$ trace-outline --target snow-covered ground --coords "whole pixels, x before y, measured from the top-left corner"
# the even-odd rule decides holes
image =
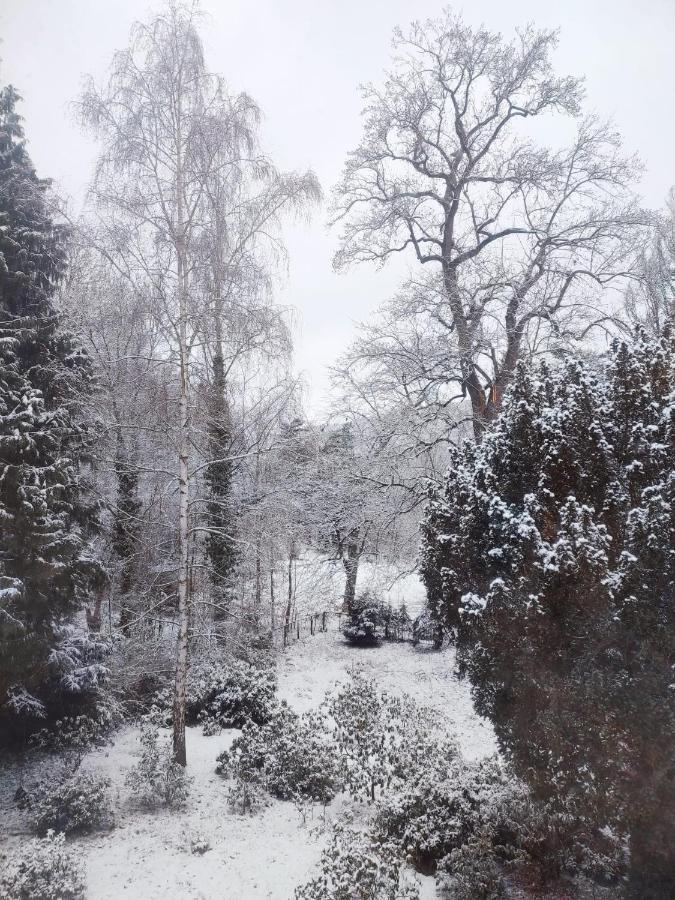
[[[227,783],[214,772],[216,755],[231,743],[238,731],[205,738],[197,727],[188,729],[187,748],[189,771],[194,781],[186,811],[143,812],[136,807],[124,783],[125,772],[134,764],[139,749],[137,728],[127,727],[115,734],[113,746],[94,750],[83,762],[84,769],[100,771],[110,777],[118,795],[116,829],[72,840],[86,866],[89,900],[158,900],[165,897],[180,900],[244,900],[291,900],[295,887],[310,878],[326,840],[326,828],[319,811],[304,823],[294,805],[276,800],[256,816],[241,816],[230,812],[226,803]],[[414,649],[408,644],[390,644],[371,650],[349,648],[334,631],[296,643],[279,661],[279,694],[299,713],[319,703],[333,683],[344,679],[349,669],[360,668],[377,679],[384,689],[408,692],[424,703],[435,705],[444,715],[465,756],[475,758],[495,752],[492,728],[473,713],[467,684],[453,677],[453,651],[434,652]],[[17,765],[6,765],[0,777],[0,809],[3,851],[11,850],[28,837],[26,815],[16,810],[11,799],[23,770]],[[328,809],[327,822],[342,816],[349,801],[338,798]],[[204,855],[191,854],[191,838],[204,837],[211,847]],[[423,879],[423,897],[435,896],[433,879]],[[34,763],[23,768],[24,777],[30,782]]]
[[[294,576],[297,607],[302,613],[337,608],[341,605],[345,586],[345,572],[342,562],[308,548],[304,548],[294,567]],[[356,590],[357,595],[368,590],[397,609],[404,603],[412,616],[418,615],[425,603],[426,591],[418,573],[399,569],[381,559],[363,557],[359,564]]]

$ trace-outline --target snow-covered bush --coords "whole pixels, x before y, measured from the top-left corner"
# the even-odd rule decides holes
[[[319,869],[319,875],[295,891],[295,900],[415,900],[420,896],[417,885],[407,873],[399,849],[393,845],[379,842],[367,833],[339,825],[335,825],[329,846],[322,853]]]
[[[234,812],[243,815],[248,813],[253,814],[259,811],[269,803],[269,797],[260,783],[256,780],[243,777],[235,765],[233,772],[233,782],[228,790],[227,799],[229,808]]]
[[[73,856],[65,847],[65,836],[49,831],[45,838],[31,841],[14,856],[10,858],[4,870],[0,875],[0,900],[84,900],[85,896],[84,876],[82,869]]]
[[[348,681],[326,700],[325,713],[332,724],[334,737],[341,760],[345,785],[353,797],[372,802],[384,791],[405,783],[418,771],[431,765],[435,758],[446,762],[456,755],[456,746],[437,731],[438,719],[434,712],[417,704],[407,695],[397,696],[378,691],[374,681],[359,673],[353,673]]]
[[[108,669],[104,663],[111,650],[111,642],[73,626],[60,626],[54,629],[53,635],[57,642],[51,649],[47,661],[29,690],[20,684],[10,685],[5,703],[0,703],[0,744],[31,741],[35,746],[57,752],[70,747],[76,749],[84,744],[82,723],[91,719],[91,724],[84,730],[95,733],[86,738],[88,742],[96,741],[120,716],[119,704],[113,699],[107,689]]]
[[[33,827],[38,834],[43,835],[51,830],[64,833],[83,832],[113,827],[114,823],[113,805],[110,793],[110,780],[97,775],[78,772],[55,784],[43,781],[27,794],[25,801],[31,810]]]
[[[450,900],[496,900],[506,895],[502,871],[495,852],[492,831],[488,826],[475,832],[466,843],[452,851],[440,864],[443,875],[439,880],[443,888],[443,894]]]
[[[511,838],[518,855],[535,869],[538,881],[544,886],[563,877],[573,876],[581,873],[597,882],[618,884],[627,871],[626,839],[607,829],[601,829],[571,813],[559,810],[558,804],[541,803],[525,797],[509,809]]]
[[[41,729],[32,735],[29,742],[31,746],[54,753],[63,753],[68,751],[83,752],[93,745],[102,746],[106,741],[106,735],[115,724],[121,720],[122,715],[118,705],[114,701],[106,699],[106,702],[97,703],[90,713],[73,716],[65,716],[57,720],[48,728]]]
[[[481,828],[489,824],[494,830],[498,829],[502,810],[520,799],[524,790],[495,758],[468,765],[460,759],[444,761],[431,758],[397,793],[387,795],[380,803],[374,821],[374,830],[380,839],[397,841],[408,860],[416,869],[426,874],[433,873],[441,859],[462,846]]]
[[[273,669],[269,667],[262,668],[240,660],[231,660],[226,663],[214,662],[194,666],[188,677],[186,703],[186,724],[204,723],[208,733],[214,733],[217,728],[240,728],[249,723],[261,725],[269,721],[277,709],[276,690],[276,677]],[[171,724],[173,693],[169,687],[155,695],[151,718],[156,724],[167,725]]]
[[[162,805],[170,807],[179,807],[185,805],[189,793],[190,781],[184,767],[174,761],[170,745],[165,741],[161,741],[157,728],[147,723],[141,729],[140,740],[142,747],[139,763],[128,772],[125,781],[141,804],[150,808]]]
[[[190,853],[193,855],[202,855],[211,849],[211,844],[207,835],[200,830],[187,830],[185,833],[185,840],[190,849]]]
[[[375,596],[369,591],[365,591],[353,601],[351,612],[348,619],[342,630],[345,637],[350,643],[359,646],[374,646],[380,643],[385,637],[385,621],[387,613],[387,609],[381,599]]]
[[[299,717],[283,702],[273,720],[265,726],[247,725],[229,749],[218,756],[217,772],[251,784],[255,783],[279,799],[328,803],[341,787],[339,766],[336,748],[329,735],[325,732],[321,718],[309,713]]]

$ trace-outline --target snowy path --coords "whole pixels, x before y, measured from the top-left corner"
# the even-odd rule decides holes
[[[197,728],[188,729],[187,748],[190,774],[195,779],[186,811],[141,812],[133,806],[123,782],[126,771],[133,765],[138,751],[137,730],[129,727],[116,734],[114,746],[93,751],[82,766],[108,775],[119,795],[116,828],[111,832],[73,839],[72,845],[80,849],[87,870],[88,900],[161,900],[291,900],[296,885],[308,880],[325,844],[319,816],[303,825],[294,805],[274,800],[260,815],[243,817],[230,813],[226,804],[227,783],[214,773],[216,755],[232,741],[237,731],[205,738]],[[334,682],[344,679],[350,667],[362,668],[388,690],[408,692],[422,702],[435,705],[446,716],[465,756],[475,758],[495,751],[491,728],[473,714],[467,685],[452,676],[452,651],[437,653],[413,650],[409,645],[388,645],[372,650],[349,649],[335,633],[317,635],[293,646],[279,662],[279,695],[299,712],[318,704]],[[16,766],[0,778],[0,813],[3,823],[3,849],[9,849],[27,837],[25,817],[10,802],[20,776]],[[190,836],[206,836],[212,848],[201,856],[190,853]],[[331,819],[339,816],[343,801],[338,798],[329,809]],[[433,896],[433,879],[425,879],[425,896]]]

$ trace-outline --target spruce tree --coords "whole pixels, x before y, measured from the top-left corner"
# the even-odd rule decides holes
[[[53,296],[66,268],[67,231],[55,222],[50,211],[49,181],[38,178],[26,149],[21,119],[16,111],[18,93],[9,85],[0,92],[0,721],[20,712],[44,715],[41,692],[52,677],[74,687],[84,665],[83,650],[67,646],[67,617],[81,606],[93,583],[102,578],[102,571],[88,547],[88,535],[97,518],[92,505],[85,500],[78,463],[87,443],[87,432],[76,423],[75,407],[92,388],[92,372],[88,359],[71,334],[60,327]]]

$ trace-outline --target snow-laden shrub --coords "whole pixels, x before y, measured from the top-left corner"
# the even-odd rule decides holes
[[[407,875],[402,857],[398,848],[390,844],[378,842],[367,833],[336,824],[329,845],[322,853],[318,876],[295,890],[295,900],[415,900],[420,896],[417,884]]]
[[[140,740],[142,748],[139,763],[128,772],[125,781],[141,804],[149,808],[158,806],[179,807],[185,805],[189,793],[190,781],[183,766],[174,761],[171,748],[166,741],[161,741],[157,728],[147,723],[141,729]]]
[[[403,784],[421,770],[430,766],[436,758],[446,763],[456,755],[456,745],[438,732],[439,721],[436,713],[419,705],[407,695],[398,696],[378,691],[374,681],[359,673],[353,673],[348,681],[326,700],[324,710],[330,724],[341,760],[345,785],[353,797],[372,802],[385,791],[394,789]]]
[[[376,646],[385,638],[385,621],[387,613],[387,609],[382,600],[369,591],[365,591],[353,601],[351,612],[347,621],[342,630],[344,636],[351,644],[359,646]]]
[[[429,765],[422,768],[398,792],[386,796],[380,803],[374,821],[374,831],[383,840],[396,840],[407,856],[408,860],[416,869],[427,874],[433,873],[441,859],[462,846],[481,828],[489,824],[494,831],[500,828],[502,811],[520,800],[524,790],[495,758],[469,765],[459,759],[445,761],[429,758]]]
[[[227,800],[230,810],[241,815],[256,813],[269,804],[269,796],[258,781],[243,777],[235,765],[233,772],[233,782],[228,791]]]
[[[85,896],[84,875],[81,867],[65,846],[65,836],[49,831],[45,838],[31,841],[9,860],[4,870],[0,875],[0,900],[84,900]]]
[[[106,735],[122,717],[120,707],[112,700],[98,703],[89,713],[73,716],[66,716],[57,720],[47,728],[42,729],[32,735],[29,742],[31,746],[53,753],[61,753],[72,751],[81,753],[92,746],[103,746],[106,742]]]
[[[110,793],[110,780],[94,774],[77,772],[55,784],[43,781],[28,793],[24,801],[31,809],[33,829],[42,836],[51,830],[64,833],[85,832],[114,827],[113,803]]]
[[[255,783],[279,799],[328,803],[341,788],[339,764],[335,745],[325,731],[321,719],[310,712],[299,717],[283,702],[273,720],[265,726],[247,725],[229,749],[218,756],[217,772],[228,775],[251,784]]]
[[[475,832],[466,843],[452,851],[441,863],[443,874],[440,880],[444,895],[450,900],[497,900],[505,895],[505,887],[501,867],[498,861],[493,843],[493,835],[489,826]]]
[[[518,852],[535,871],[537,880],[543,886],[567,876],[585,875],[598,883],[618,883],[626,873],[627,868],[626,839],[607,829],[601,829],[572,813],[561,811],[557,805],[535,801],[531,798],[524,798],[510,809],[512,842]]]
[[[200,829],[193,829],[187,828],[183,834],[186,847],[189,847],[191,855],[203,855],[211,849],[211,844],[209,839],[205,833]]]
[[[23,744],[30,740],[45,749],[59,751],[64,748],[72,723],[87,719],[100,723],[100,734],[106,729],[118,715],[118,706],[107,692],[108,669],[105,663],[111,649],[111,642],[73,626],[60,626],[54,630],[55,645],[49,651],[48,659],[40,670],[42,678],[28,688],[20,683],[9,686],[6,701],[0,704],[0,746],[15,743]]]
[[[218,728],[240,728],[249,723],[261,725],[269,721],[277,709],[276,692],[276,677],[272,668],[261,668],[237,659],[226,662],[215,662],[194,666],[188,677],[186,703],[186,722],[191,725],[203,723],[210,734]],[[173,694],[171,688],[165,688],[155,696],[151,718],[157,725],[171,725]]]

